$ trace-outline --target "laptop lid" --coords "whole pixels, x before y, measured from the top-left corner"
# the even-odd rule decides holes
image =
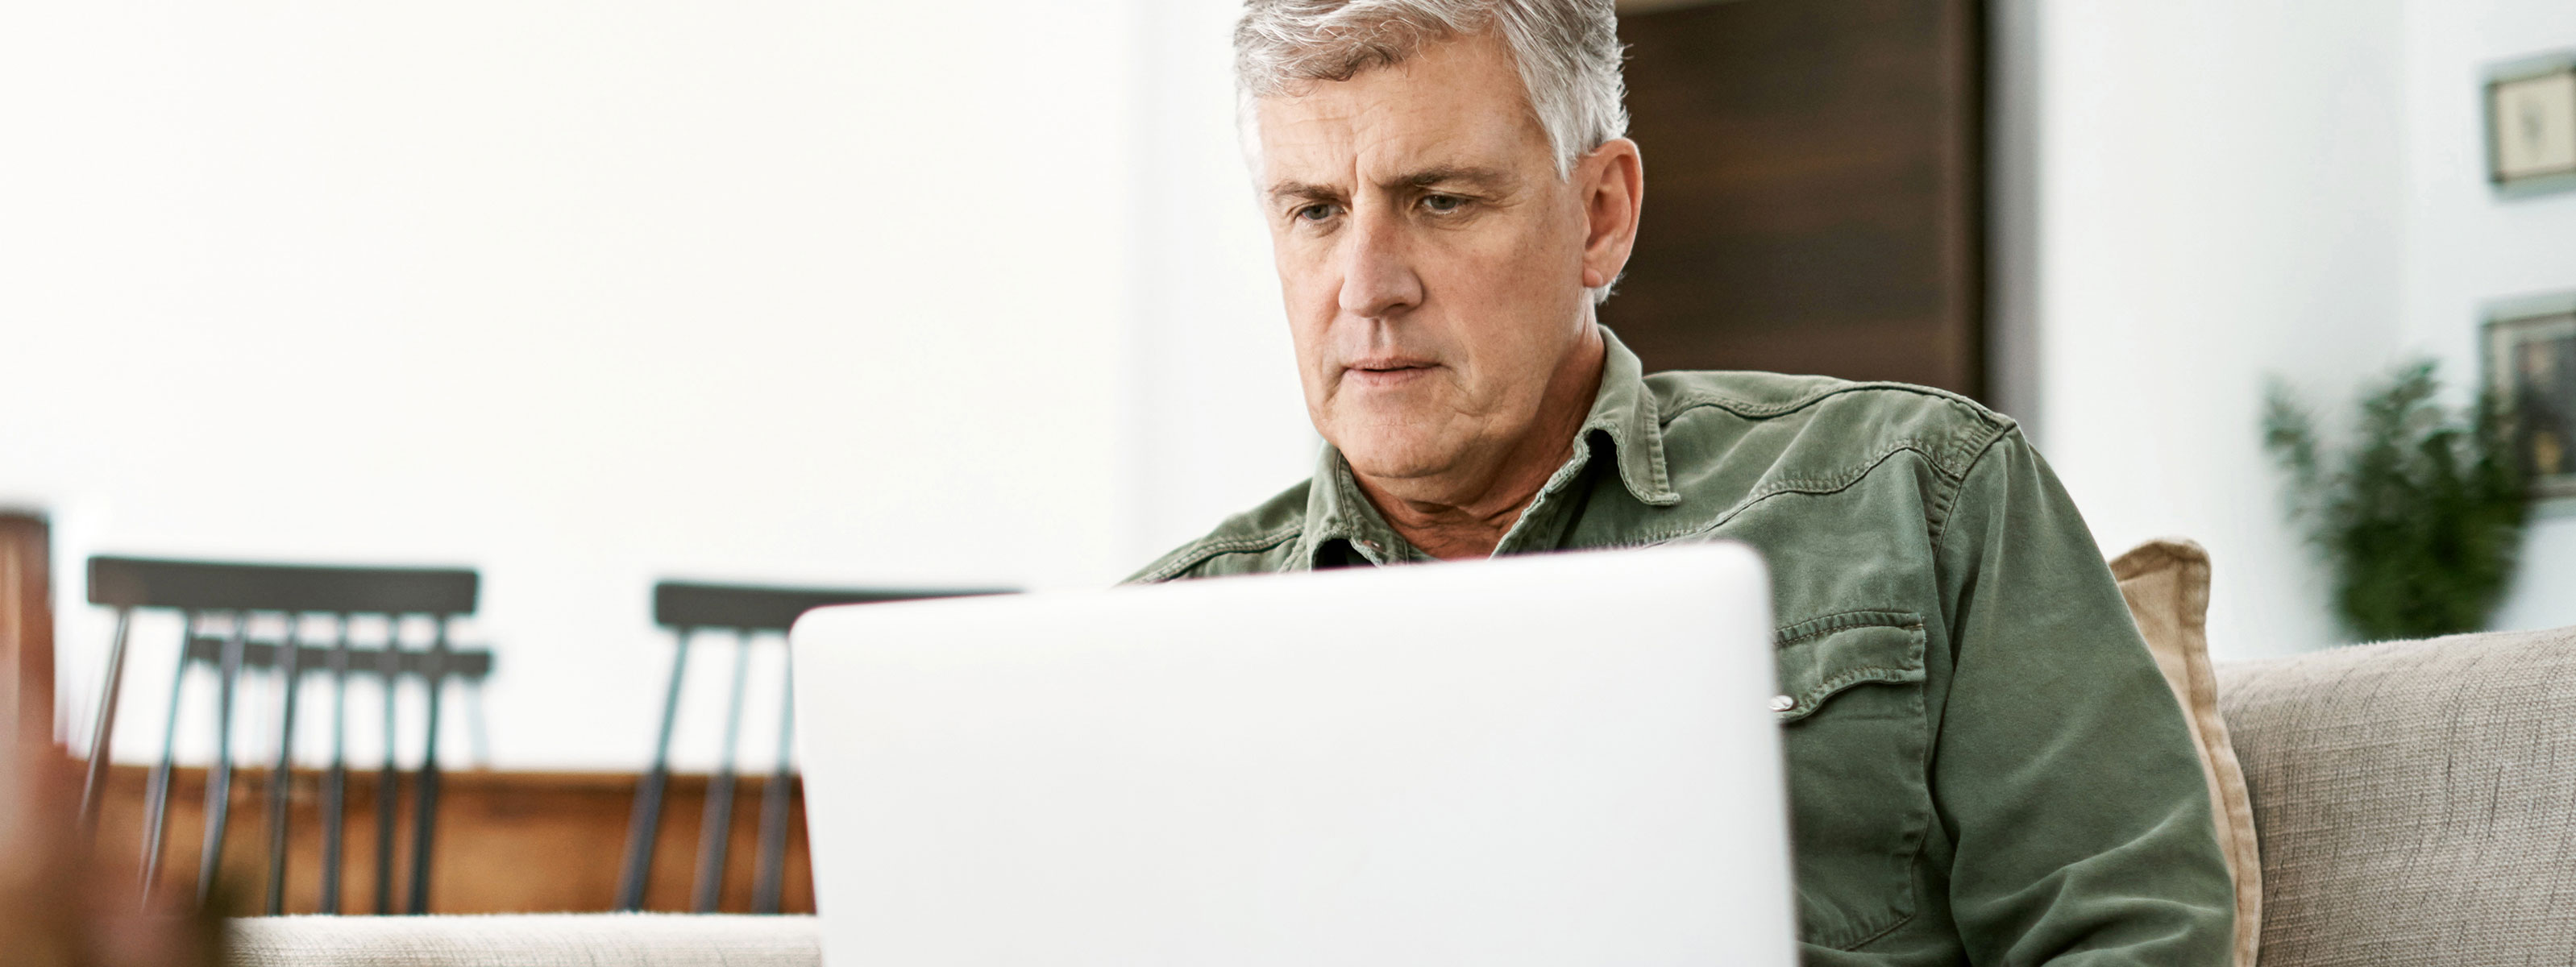
[[[1601,964],[1793,964],[1793,912],[1776,723],[1766,578],[1750,549],[1722,544],[1192,582],[1104,591],[823,608],[794,628],[795,701],[826,965]]]

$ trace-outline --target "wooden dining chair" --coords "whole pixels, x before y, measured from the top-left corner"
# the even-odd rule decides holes
[[[415,775],[406,913],[427,913],[440,780],[439,741],[444,686],[452,681],[479,683],[493,667],[490,650],[454,647],[450,625],[476,612],[478,574],[467,569],[310,566],[185,561],[102,556],[88,559],[88,601],[115,609],[116,622],[92,734],[80,817],[93,830],[101,807],[126,656],[137,611],[174,611],[181,617],[182,639],[159,750],[146,792],[142,863],[146,891],[158,880],[183,691],[192,669],[211,669],[217,677],[214,758],[207,772],[205,829],[197,885],[198,903],[204,904],[215,888],[227,835],[233,768],[236,689],[246,673],[274,673],[280,687],[278,745],[267,791],[266,914],[282,913],[286,881],[289,792],[299,695],[306,676],[327,674],[333,689],[330,764],[321,784],[321,911],[340,913],[343,823],[347,776],[347,683],[352,676],[382,679],[385,740],[378,784],[374,912],[393,913],[397,790],[395,683],[413,678],[427,684],[426,727],[421,764]],[[389,626],[381,648],[356,647],[348,633],[353,617],[383,618]],[[406,650],[397,631],[404,617],[427,616],[435,630],[426,650]],[[309,643],[300,633],[302,617],[329,615],[334,630],[328,643]],[[251,641],[252,616],[281,615],[285,630],[273,641]]]
[[[734,644],[735,653],[718,766],[707,787],[691,901],[692,912],[716,912],[721,898],[732,820],[737,750],[750,656],[757,643],[765,638],[784,644],[784,634],[804,612],[824,606],[1012,593],[1007,590],[913,590],[790,588],[666,581],[655,584],[654,595],[655,623],[672,631],[676,646],[650,767],[638,787],[616,910],[640,911],[649,879],[669,774],[669,754],[692,641],[702,633],[722,633]],[[792,779],[792,691],[783,691],[774,764],[762,795],[752,913],[778,913],[784,884]],[[792,679],[792,662],[781,675]]]

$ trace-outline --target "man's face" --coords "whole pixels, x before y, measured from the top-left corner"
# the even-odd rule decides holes
[[[1588,233],[1582,177],[1560,179],[1506,47],[1488,35],[1431,44],[1400,64],[1258,102],[1260,186],[1311,420],[1363,476],[1385,479],[1435,477],[1497,458],[1534,431],[1550,379],[1584,345],[1589,319],[1583,258]]]

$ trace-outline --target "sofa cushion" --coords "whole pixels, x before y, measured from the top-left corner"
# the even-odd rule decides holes
[[[2576,964],[2576,629],[2484,634],[2344,648],[2287,658],[2220,665],[2220,703],[2246,774],[2263,843],[2263,967],[2366,963],[2423,965]]]
[[[609,964],[638,967],[815,967],[821,961],[814,917],[663,914],[579,914],[575,915],[373,916],[294,916],[228,920],[226,967],[592,967]]]
[[[2165,539],[2145,542],[2111,562],[2111,569],[2158,666],[2182,706],[2213,802],[2213,819],[2232,878],[2237,906],[2233,963],[2238,967],[2253,967],[2257,959],[2263,903],[2262,871],[2253,810],[2228,728],[2218,709],[2217,683],[2207,656],[2206,625],[2210,572],[2208,554],[2197,544],[2187,540]]]

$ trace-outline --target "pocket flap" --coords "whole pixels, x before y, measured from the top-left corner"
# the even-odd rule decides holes
[[[1917,682],[1925,678],[1924,657],[1925,635],[1921,617],[1911,612],[1885,611],[1848,611],[1822,617],[1778,629],[1776,657],[1782,697],[1789,700],[1785,707],[1775,701],[1775,712],[1780,723],[1795,722],[1812,714],[1839,692],[1859,684]]]

